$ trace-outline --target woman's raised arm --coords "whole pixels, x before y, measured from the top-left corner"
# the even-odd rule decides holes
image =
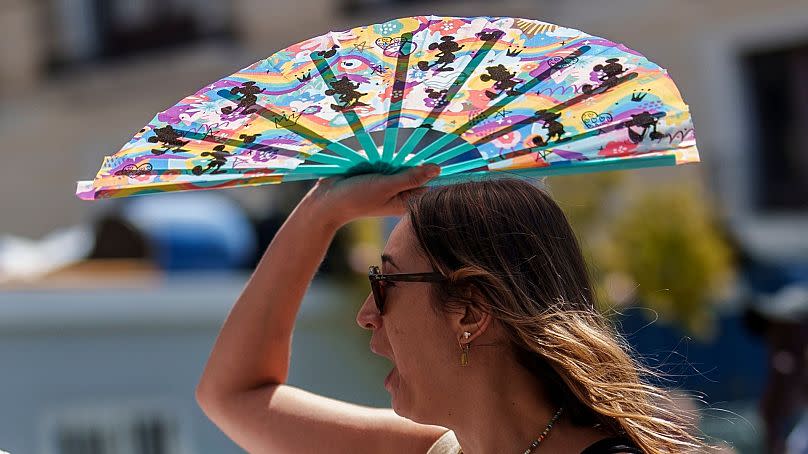
[[[235,442],[250,452],[423,452],[445,429],[417,424],[396,415],[390,409],[374,409],[333,400],[284,385],[288,374],[293,325],[302,299],[335,233],[342,225],[358,217],[403,214],[403,200],[432,177],[430,166],[416,168],[390,176],[374,175],[320,180],[298,205],[277,233],[229,314],[216,341],[196,390],[197,399],[204,412]]]

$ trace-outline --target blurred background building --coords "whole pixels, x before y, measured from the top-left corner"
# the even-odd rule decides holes
[[[629,312],[623,325],[636,348],[646,356],[675,351],[659,362],[685,377],[680,386],[702,393],[715,407],[737,413],[704,418],[705,431],[733,442],[736,452],[785,452],[787,435],[799,432],[808,397],[804,286],[808,280],[808,59],[808,4],[803,0],[718,0],[500,1],[306,0],[271,2],[252,0],[1,0],[0,7],[0,157],[0,281],[7,284],[0,297],[0,448],[16,453],[107,454],[110,434],[128,433],[124,453],[239,453],[200,413],[193,402],[193,387],[222,320],[262,249],[307,187],[303,184],[218,191],[189,205],[166,196],[87,203],[74,197],[75,180],[92,178],[105,155],[113,153],[156,113],[203,86],[295,42],[328,32],[410,15],[495,15],[534,18],[575,28],[628,45],[668,70],[691,107],[703,164],[681,168],[621,172],[620,191],[628,201],[652,182],[685,189],[696,187],[725,243],[732,249],[739,274],[709,308],[714,323],[693,341],[683,339],[704,322],[647,324],[646,314]],[[359,223],[340,233],[311,295],[311,308],[300,320],[312,320],[296,339],[292,382],[309,390],[370,405],[387,405],[382,383],[385,365],[368,354],[366,339],[351,320],[365,289],[359,271],[376,259],[384,238],[375,222]],[[107,266],[60,269],[77,257],[120,260],[112,279]],[[558,178],[557,196],[561,205],[574,211],[573,195]],[[603,281],[612,293],[628,281],[618,273],[607,273]],[[164,225],[193,228],[193,234],[158,235]],[[208,292],[211,278],[198,270],[216,274],[216,292]],[[355,287],[328,287],[341,280],[358,282]],[[347,364],[356,364],[355,380],[346,378]],[[145,276],[178,276],[151,280],[132,290]],[[604,199],[589,197],[587,204],[606,206]],[[212,203],[223,216],[205,216]],[[344,311],[322,309],[331,300]],[[223,229],[242,233],[223,236]]]

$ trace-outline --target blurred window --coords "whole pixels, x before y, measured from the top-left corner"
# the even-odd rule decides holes
[[[749,150],[754,150],[752,154],[751,176],[754,186],[755,206],[759,211],[789,213],[808,213],[808,40],[798,44],[747,52],[741,56],[750,110],[749,114],[748,137],[753,145]]]
[[[232,17],[230,3],[217,0],[50,0],[48,11],[49,26],[45,31],[49,33],[50,53],[50,66],[53,71],[68,69],[88,63],[135,55],[150,51],[166,49],[206,40],[228,40],[233,36]]]
[[[404,7],[415,4],[427,4],[444,3],[440,0],[341,0],[341,7],[344,12],[349,15],[356,14],[360,14],[374,10],[381,10]]]
[[[58,454],[108,454],[119,453],[142,454],[170,454],[182,452],[176,416],[164,411],[150,411],[142,409],[127,411],[121,408],[95,408],[94,411],[83,410],[78,414],[67,415],[53,425],[53,430],[49,435],[53,448],[51,452]]]

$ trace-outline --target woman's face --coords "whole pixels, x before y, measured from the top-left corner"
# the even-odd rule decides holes
[[[386,297],[383,317],[379,313],[371,292],[357,315],[357,323],[362,327],[373,331],[370,347],[373,352],[391,360],[395,366],[385,382],[385,387],[391,395],[393,409],[400,415],[418,422],[427,423],[435,417],[432,409],[440,408],[440,401],[451,399],[450,368],[459,359],[460,348],[447,318],[435,313],[430,306],[430,283],[416,282],[386,282]],[[393,230],[383,253],[384,259],[380,270],[384,274],[432,272],[428,261],[419,254],[415,236],[412,232],[408,217],[404,217]]]

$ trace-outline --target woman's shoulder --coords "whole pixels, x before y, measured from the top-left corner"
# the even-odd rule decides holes
[[[434,443],[427,452],[427,454],[457,454],[462,450],[457,440],[453,431],[450,430],[446,432],[439,438]]]
[[[591,445],[582,451],[581,454],[644,454],[628,437],[622,436],[614,436],[600,440]]]

